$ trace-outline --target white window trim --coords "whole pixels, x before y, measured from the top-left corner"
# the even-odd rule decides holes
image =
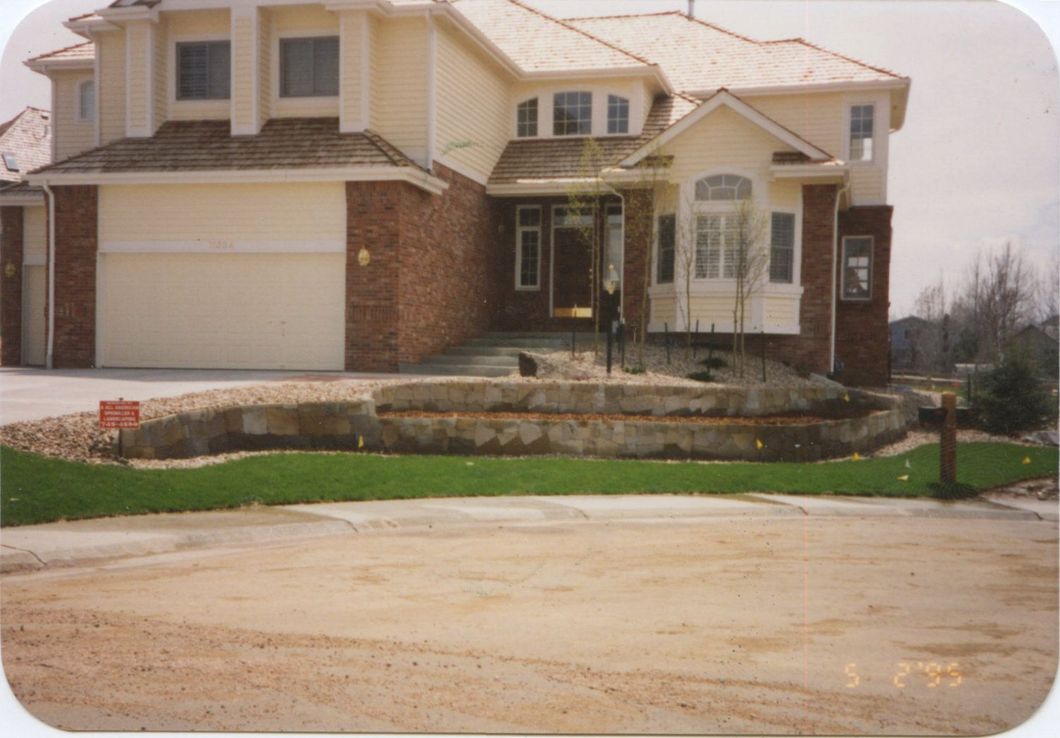
[[[695,196],[695,186],[698,181],[708,177],[725,174],[741,176],[750,180],[752,187],[751,201],[755,207],[765,212],[770,211],[770,205],[764,195],[765,185],[761,178],[753,173],[743,169],[728,167],[712,168],[690,178],[681,185],[678,211],[677,250],[687,247],[695,251],[696,241],[697,217],[707,215],[727,215],[733,212],[738,201],[696,201]],[[735,278],[728,278],[721,276],[714,278],[706,277],[700,278],[695,276],[695,255],[689,263],[692,271],[692,285],[716,285],[728,287],[735,285]],[[683,264],[680,254],[675,254],[675,285],[684,281]],[[719,274],[724,274],[724,250],[719,265]],[[691,205],[692,213],[682,214],[684,205]],[[681,245],[688,237],[692,239],[691,243]],[[682,228],[682,221],[689,224],[687,228]]]
[[[768,210],[770,218],[770,224],[767,247],[770,251],[770,263],[767,267],[765,279],[767,288],[773,290],[795,287],[801,286],[801,260],[802,252],[801,234],[802,226],[801,187],[800,189],[800,202],[798,207],[782,206],[770,206]],[[792,282],[772,282],[768,273],[771,266],[772,248],[772,213],[780,213],[794,215],[794,226],[792,278]]]
[[[280,49],[284,40],[294,40],[328,38],[335,38],[339,44],[338,53],[339,75],[338,92],[334,95],[282,96],[282,80],[279,76],[282,65],[282,58],[278,56],[276,60],[277,64],[277,76],[276,81],[278,98],[282,100],[311,101],[319,101],[338,100],[342,95],[342,38],[341,29],[337,29],[334,33],[309,32],[303,33],[293,32],[284,32],[276,36],[276,54],[281,54]]]
[[[840,297],[842,301],[864,303],[873,300],[873,286],[875,266],[875,241],[874,236],[865,234],[851,234],[842,237],[842,257],[840,265],[841,272]],[[854,297],[846,295],[847,251],[847,242],[851,239],[868,239],[870,244],[869,257],[868,292],[867,297]]]
[[[96,109],[98,105],[98,90],[94,90],[94,96],[93,107],[90,118],[82,115],[83,106],[82,103],[85,85],[95,85],[95,78],[81,81],[75,87],[75,109],[77,110],[76,121],[83,123],[90,123],[95,124],[96,118]]]
[[[881,135],[881,106],[879,100],[875,98],[853,98],[847,100],[844,110],[844,125],[843,160],[853,166],[870,166],[876,164],[880,155]],[[851,160],[851,124],[853,107],[873,105],[873,123],[872,156],[868,159]]]
[[[542,231],[543,218],[544,214],[541,205],[521,205],[516,207],[516,217],[515,221],[516,232],[515,269],[515,291],[520,292],[539,292],[541,288],[541,252],[543,248]],[[536,285],[522,285],[522,253],[523,247],[522,234],[528,231],[534,231],[538,234],[537,265],[537,278]],[[520,226],[520,216],[523,211],[531,211],[536,210],[539,214],[538,226]]]
[[[273,31],[271,45],[271,57],[270,61],[272,113],[277,114],[284,112],[284,108],[312,105],[333,107],[339,112],[342,89],[341,61],[343,56],[341,26],[334,27],[325,29],[321,28],[279,31]],[[332,96],[281,97],[281,70],[280,47],[282,39],[312,38],[333,36],[339,38],[339,52],[340,71],[339,94]]]
[[[643,97],[635,87],[625,88],[599,84],[573,85],[567,84],[544,85],[520,92],[511,107],[510,137],[514,140],[524,140],[594,138],[627,138],[641,135],[648,111],[644,110]],[[560,136],[553,135],[554,95],[562,92],[590,92],[592,96],[592,124],[589,136],[572,134]],[[627,133],[607,134],[607,99],[610,94],[629,100],[629,129]],[[518,132],[518,105],[535,97],[538,97],[538,135],[534,137],[519,137]]]
[[[197,106],[203,110],[207,110],[218,118],[225,118],[230,117],[234,83],[232,67],[230,70],[230,84],[229,99],[177,99],[177,83],[178,73],[176,48],[179,43],[186,43],[228,41],[234,50],[230,33],[203,33],[201,34],[183,34],[169,37],[167,41],[167,93],[169,110],[176,110],[182,107],[192,108]]]

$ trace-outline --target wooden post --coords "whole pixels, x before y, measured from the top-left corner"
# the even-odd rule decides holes
[[[666,353],[666,357],[667,365],[671,364],[670,355],[670,341],[668,327],[668,323],[664,322],[664,342]]]
[[[608,328],[606,348],[606,370],[608,375],[610,376],[612,372],[613,344],[615,335],[614,322],[612,322]]]
[[[763,328],[760,333],[761,360],[762,378],[763,383],[767,381],[766,347],[766,337]]]
[[[944,484],[952,484],[956,482],[957,476],[956,453],[956,395],[951,392],[943,392],[942,397],[943,421],[941,429],[940,448],[940,481]]]

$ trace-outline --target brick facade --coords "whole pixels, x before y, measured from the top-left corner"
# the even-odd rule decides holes
[[[837,343],[837,357],[844,366],[837,379],[847,384],[866,386],[885,386],[889,378],[889,281],[893,208],[889,206],[865,206],[851,208],[840,213],[839,224],[840,236],[873,236],[871,288],[871,300],[839,300],[836,325]],[[837,295],[841,288],[837,280]]]
[[[347,248],[346,369],[350,371],[396,371],[400,363],[414,363],[453,344],[460,343],[488,329],[498,309],[495,222],[493,208],[483,186],[439,165],[436,174],[450,185],[443,195],[431,195],[409,184],[397,182],[347,183]],[[357,254],[366,247],[372,259],[366,267],[360,266]]]
[[[98,243],[98,188],[94,186],[65,186],[53,188],[55,200],[55,308],[53,358],[55,368],[89,368],[95,364],[96,334],[96,278]]]
[[[18,206],[0,206],[0,281],[0,329],[2,336],[0,343],[0,366],[16,366],[21,364],[22,324],[22,297],[24,230],[23,208]]]

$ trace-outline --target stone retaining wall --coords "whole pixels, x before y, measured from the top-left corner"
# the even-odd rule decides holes
[[[122,453],[129,458],[181,458],[243,450],[356,450],[403,453],[485,455],[581,455],[597,457],[780,461],[808,461],[866,452],[903,437],[907,423],[900,399],[828,386],[790,390],[571,384],[451,382],[383,386],[372,399],[337,403],[253,406],[202,410],[146,421],[139,430],[122,432]],[[435,412],[512,412],[651,415],[656,418],[526,420],[501,418],[386,416],[386,411],[417,411]],[[666,416],[730,416],[780,415],[796,411],[836,415],[840,419],[785,425],[667,422]]]

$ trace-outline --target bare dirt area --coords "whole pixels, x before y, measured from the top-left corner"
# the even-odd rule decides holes
[[[979,734],[999,732],[1023,722],[1041,703],[1051,686],[1057,661],[1057,532],[1056,523],[924,518],[721,518],[705,522],[580,522],[456,528],[340,536],[260,549],[201,551],[3,577],[3,667],[17,697],[37,718],[66,729],[839,734]]]

